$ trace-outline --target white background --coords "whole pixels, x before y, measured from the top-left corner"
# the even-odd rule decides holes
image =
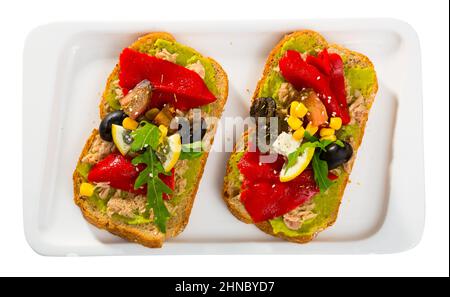
[[[277,274],[281,276],[368,275],[394,276],[407,275],[449,275],[449,176],[448,172],[449,140],[449,44],[448,40],[449,28],[448,1],[443,0],[415,1],[360,1],[325,1],[298,0],[289,2],[277,0],[267,1],[202,1],[177,1],[173,0],[147,1],[47,1],[3,1],[0,5],[0,78],[3,134],[1,142],[0,180],[1,208],[0,275],[122,275],[126,273],[138,276],[176,276],[180,275],[237,276],[265,276]],[[22,182],[22,156],[22,58],[24,41],[28,32],[38,25],[55,21],[118,21],[232,19],[319,18],[342,18],[346,17],[391,17],[401,19],[411,24],[419,34],[422,48],[423,62],[426,188],[426,225],[422,242],[415,248],[405,253],[389,255],[345,256],[193,256],[65,258],[48,258],[39,256],[30,249],[24,238],[22,218]],[[411,145],[423,145],[411,139]]]

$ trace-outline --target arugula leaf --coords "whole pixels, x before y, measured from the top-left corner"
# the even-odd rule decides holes
[[[334,142],[330,140],[320,140],[316,137],[311,135],[308,131],[305,131],[304,138],[308,142],[305,142],[295,151],[288,155],[288,161],[286,166],[286,170],[294,166],[299,156],[304,153],[305,149],[310,147],[319,148],[314,154],[312,160],[312,164],[314,175],[315,180],[320,189],[321,193],[325,191],[330,187],[333,182],[328,178],[328,165],[326,161],[320,159],[319,156],[321,151],[326,151],[326,147]],[[340,146],[344,148],[344,143],[340,140],[336,140],[335,143]]]
[[[320,140],[320,142],[317,138],[313,137],[309,137],[310,140],[317,139],[317,140],[311,142],[305,142],[295,151],[288,155],[288,162],[286,166],[286,171],[290,168],[295,165],[297,158],[302,154],[303,154],[306,149],[311,147],[316,148],[320,148],[320,150],[326,151],[326,147],[333,142],[330,140]]]
[[[305,139],[310,142],[315,142],[319,140],[318,138],[312,135],[307,131],[305,131],[304,134],[304,139]]]
[[[132,132],[131,134],[133,141],[131,144],[131,151],[136,152],[148,147],[152,148],[154,150],[156,149],[159,143],[159,139],[161,133],[158,127],[146,121],[142,121],[137,129]]]
[[[196,159],[202,156],[203,154],[203,145],[201,141],[198,141],[193,143],[187,144],[183,144],[182,147],[181,153],[179,159],[182,160],[189,160]]]
[[[320,159],[318,153],[315,153],[312,160],[312,165],[314,174],[314,178],[318,186],[319,186],[320,192],[324,192],[325,191],[332,185],[332,181],[328,178],[328,165],[326,161]]]
[[[345,147],[344,143],[340,140],[339,139],[335,141],[336,144],[341,147]]]
[[[146,164],[147,166],[139,175],[135,182],[134,188],[137,189],[146,184],[147,186],[147,209],[153,209],[154,221],[159,230],[164,233],[166,232],[166,223],[170,215],[169,211],[165,205],[162,197],[164,193],[168,194],[172,194],[172,190],[161,180],[159,176],[160,174],[171,175],[171,172],[165,172],[162,165],[158,160],[154,151],[149,148],[142,154],[135,157],[132,161],[133,165]]]
[[[293,152],[288,155],[288,161],[286,167],[286,171],[290,168],[295,165],[299,156],[304,153],[305,150],[310,147],[317,147],[317,143],[319,142],[305,142],[298,148]]]

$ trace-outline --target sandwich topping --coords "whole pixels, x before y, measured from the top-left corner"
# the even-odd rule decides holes
[[[110,112],[102,120],[99,127],[99,135],[95,137],[88,152],[77,169],[83,180],[80,189],[80,196],[85,198],[101,211],[112,218],[128,224],[144,224],[153,223],[162,234],[167,232],[167,224],[179,196],[186,191],[192,182],[186,172],[192,170],[197,174],[198,159],[203,156],[204,147],[203,142],[207,130],[207,124],[202,117],[200,109],[216,101],[214,90],[210,90],[206,82],[206,78],[211,79],[211,68],[203,66],[201,58],[193,53],[191,63],[177,64],[178,59],[184,58],[167,45],[168,48],[158,48],[143,52],[128,48],[124,49],[120,56],[118,79],[113,82],[114,91],[106,95]],[[179,117],[193,112],[195,108],[200,113],[199,119]],[[187,48],[182,48],[181,53],[187,55],[191,53]],[[156,41],[155,47],[165,43]],[[176,175],[178,185],[174,184]]]
[[[255,152],[250,149],[244,151],[235,165],[242,180],[240,184],[240,200],[254,223],[269,221],[275,233],[282,232],[288,236],[298,236],[301,229],[310,228],[308,222],[323,219],[315,211],[316,207],[325,208],[325,199],[333,200],[339,190],[335,184],[349,176],[345,171],[353,157],[353,147],[357,142],[354,124],[368,110],[363,106],[364,98],[359,92],[359,97],[355,98],[359,91],[353,89],[348,84],[344,62],[339,54],[334,52],[330,53],[324,48],[307,53],[297,50],[286,48],[276,61],[271,73],[260,91],[261,97],[252,101],[251,116],[256,118],[256,142],[258,148]],[[278,129],[270,129],[269,117],[278,117]],[[265,163],[262,159],[275,154],[275,162]],[[269,149],[263,154],[259,143],[263,142]],[[261,139],[260,134],[268,136]],[[249,148],[253,146],[250,140]],[[260,117],[264,118],[261,124]]]

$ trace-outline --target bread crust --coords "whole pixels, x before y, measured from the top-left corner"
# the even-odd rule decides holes
[[[84,199],[79,194],[79,188],[83,180],[81,176],[76,169],[73,174],[74,194],[74,202],[80,209],[85,219],[94,226],[107,231],[129,241],[137,243],[147,247],[154,248],[162,247],[163,243],[167,238],[174,237],[181,233],[188,223],[195,198],[208,156],[206,151],[201,158],[196,182],[188,196],[181,199],[175,210],[168,222],[166,234],[140,226],[134,226],[113,220],[93,207]],[[217,91],[216,95],[217,99],[213,104],[210,115],[214,117],[220,118],[224,108],[228,95],[228,78],[222,66],[210,57],[206,58],[211,62],[215,71],[215,76]],[[171,34],[163,32],[154,32],[141,37],[129,47],[136,49],[142,44],[148,42],[153,43],[158,39],[164,39],[170,41],[175,41],[175,39]],[[103,118],[108,112],[108,104],[106,100],[106,96],[110,86],[120,70],[118,63],[108,78],[99,107],[100,118]],[[78,159],[77,168],[83,158],[88,152],[98,132],[95,128],[86,143]],[[212,145],[217,124],[210,128],[211,140]]]
[[[262,231],[273,236],[292,242],[299,243],[307,243],[314,239],[320,232],[333,225],[336,221],[346,186],[349,180],[348,175],[340,184],[338,190],[339,200],[339,204],[333,212],[326,226],[318,230],[313,234],[305,236],[297,236],[295,237],[287,236],[280,232],[275,234],[271,225],[268,221],[258,223],[254,223],[246,212],[241,211],[246,207],[231,202],[232,196],[230,198],[228,184],[225,179],[223,190],[223,198],[230,212],[238,219],[247,224],[254,224]],[[285,42],[294,37],[305,34],[314,37],[318,43],[330,49],[331,48],[343,55],[352,56],[361,66],[375,68],[368,57],[360,53],[352,51],[336,44],[329,45],[323,36],[314,31],[308,30],[301,30],[285,35],[282,39],[271,51],[266,62],[261,79],[259,80],[252,98],[252,101],[258,98],[260,91],[263,86],[265,81],[271,70],[277,54],[281,49]],[[355,156],[364,136],[365,128],[369,113],[358,123],[360,126],[361,136],[358,142],[354,148],[354,152]],[[373,87],[373,91],[369,97],[365,98],[368,103],[368,109],[370,110],[376,95],[378,88],[378,82],[375,78],[375,84]],[[227,163],[226,176],[232,171],[229,163]],[[351,172],[355,158],[348,164]],[[236,145],[234,151],[232,154],[236,154]]]

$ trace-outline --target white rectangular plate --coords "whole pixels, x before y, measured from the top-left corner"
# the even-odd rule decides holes
[[[350,254],[399,252],[413,247],[420,241],[424,222],[424,196],[421,69],[419,41],[413,29],[403,22],[387,19],[343,19],[339,20],[303,20],[279,21],[135,23],[60,23],[37,27],[27,38],[24,54],[24,162],[23,191],[25,234],[30,246],[39,254],[56,256],[83,255],[222,254]],[[211,152],[200,186],[188,226],[180,236],[165,243],[163,249],[149,249],[123,240],[89,225],[73,202],[72,175],[79,154],[91,130],[99,124],[98,104],[108,75],[117,62],[119,53],[139,36],[152,31],[169,31],[180,41],[217,60],[227,72],[230,82],[229,95],[223,116],[247,116],[251,95],[261,74],[269,52],[284,34],[300,29],[312,29],[322,33],[330,43],[338,43],[367,55],[374,62],[378,75],[380,88],[370,115],[366,133],[335,225],[319,235],[313,242],[305,245],[293,244],[264,234],[252,225],[243,224],[230,214],[221,198],[222,185],[228,153]],[[215,146],[221,145],[225,138],[223,133],[218,135]]]

